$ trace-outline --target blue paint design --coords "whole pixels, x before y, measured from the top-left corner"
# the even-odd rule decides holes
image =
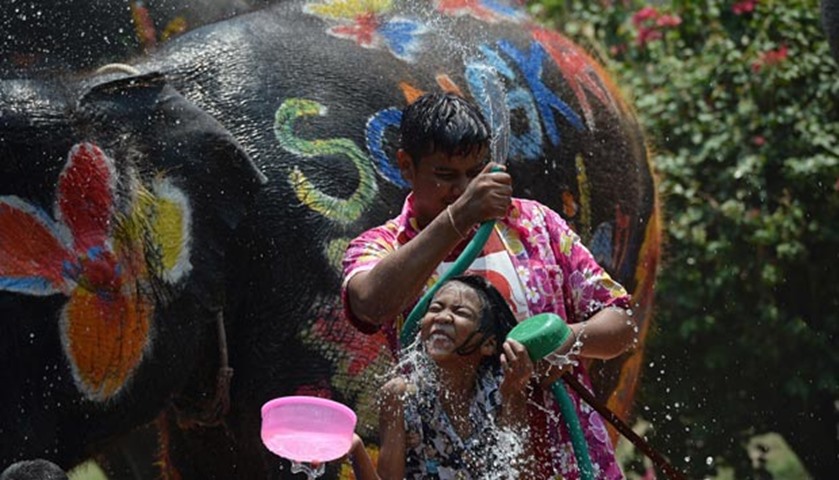
[[[394,19],[385,23],[378,28],[377,32],[384,41],[389,50],[396,56],[401,59],[408,61],[413,60],[414,53],[418,50],[419,46],[418,34],[423,31],[420,25],[412,21],[401,19]]]
[[[64,260],[62,264],[62,273],[67,279],[77,280],[81,274],[81,265],[76,261]]]
[[[87,253],[87,257],[90,259],[95,260],[99,259],[104,251],[104,248],[101,246],[93,246],[88,249]]]
[[[526,118],[528,127],[525,131],[519,134],[512,132],[510,140],[510,150],[518,157],[528,161],[533,161],[543,157],[543,147],[542,143],[543,131],[539,119],[538,113],[532,97],[527,91],[521,88],[517,88],[507,93],[507,104],[513,118],[515,110],[521,110]]]
[[[578,131],[583,131],[585,128],[580,117],[564,102],[555,95],[542,81],[542,67],[546,53],[543,47],[537,42],[531,42],[529,52],[525,54],[517,49],[512,43],[506,40],[502,40],[497,43],[503,52],[512,58],[523,73],[534,98],[552,145],[557,146],[561,140],[560,133],[551,110],[552,108],[556,110]]]
[[[62,292],[47,279],[40,277],[12,277],[0,276],[0,290],[26,294],[36,296],[47,296]]]
[[[507,5],[493,0],[482,0],[480,3],[482,7],[488,9],[501,16],[506,17],[511,20],[519,21],[525,18],[525,15],[523,11],[511,5]]]
[[[612,254],[613,248],[612,244],[613,228],[611,223],[606,222],[601,224],[597,227],[591,240],[589,248],[595,259],[600,265],[606,268],[614,268]]]
[[[410,185],[403,179],[400,171],[396,165],[387,155],[384,150],[384,136],[387,129],[393,127],[397,128],[400,125],[402,113],[399,109],[391,107],[380,111],[375,114],[368,120],[366,128],[366,146],[373,160],[373,165],[376,171],[384,178],[391,183],[401,188],[410,188]]]
[[[514,72],[498,53],[498,52],[484,43],[479,46],[479,50],[484,57],[486,62],[505,77],[511,80],[515,80],[517,76]]]
[[[532,96],[527,90],[521,87],[515,86],[518,82],[518,75],[498,53],[484,43],[478,48],[484,58],[482,62],[474,61],[467,63],[465,75],[470,91],[486,115],[486,107],[482,99],[484,95],[483,81],[481,80],[480,73],[485,70],[484,66],[489,66],[497,72],[507,80],[507,94],[506,103],[512,117],[513,112],[520,110],[524,113],[527,123],[527,129],[521,133],[511,132],[509,157],[532,161],[541,158],[543,151],[543,133],[537,109]]]

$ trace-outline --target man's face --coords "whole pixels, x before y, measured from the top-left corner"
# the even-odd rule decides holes
[[[480,173],[488,161],[489,148],[483,148],[466,155],[448,155],[444,153],[438,152],[422,157],[416,166],[408,154],[401,150],[397,153],[399,165],[403,176],[411,185],[414,196],[414,208],[420,227],[424,227],[429,223],[444,209],[462,195],[470,181]]]

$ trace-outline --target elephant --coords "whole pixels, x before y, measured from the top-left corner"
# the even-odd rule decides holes
[[[359,416],[357,431],[376,448],[376,391],[397,358],[384,334],[362,335],[344,319],[340,299],[340,259],[350,238],[396,215],[408,190],[395,165],[395,143],[402,107],[426,91],[451,91],[473,99],[486,112],[500,101],[509,114],[508,170],[514,179],[514,195],[536,199],[563,214],[601,264],[632,293],[641,344],[649,328],[660,243],[660,208],[644,136],[632,109],[601,64],[560,33],[535,24],[521,9],[493,1],[292,1],[282,2],[191,31],[116,70],[75,72],[58,80],[12,79],[0,82],[0,342],[0,360],[15,367],[2,372],[0,434],[17,440],[0,445],[0,465],[41,456],[67,469],[135,429],[152,429],[160,450],[156,462],[164,478],[290,478],[288,463],[267,451],[260,441],[260,407],[271,398],[289,395],[321,395],[349,405]],[[594,369],[598,395],[623,417],[628,416],[644,358],[642,346]],[[328,476],[346,476],[346,465],[329,467]],[[500,86],[504,98],[487,97]]]

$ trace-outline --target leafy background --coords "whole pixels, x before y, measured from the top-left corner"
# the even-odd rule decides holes
[[[541,20],[567,33],[607,65],[634,103],[649,138],[665,211],[665,254],[657,282],[655,326],[647,345],[647,364],[635,409],[646,438],[691,478],[836,478],[839,467],[837,438],[839,398],[839,158],[839,70],[831,55],[819,20],[818,0],[726,0],[641,2],[633,0],[545,0],[529,2],[529,9]],[[649,476],[648,463],[622,448],[629,477]]]

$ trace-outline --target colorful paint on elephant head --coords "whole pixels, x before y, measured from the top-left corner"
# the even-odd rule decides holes
[[[55,220],[38,206],[14,196],[0,196],[0,290],[38,296],[62,294],[69,298],[60,315],[62,342],[78,387],[88,399],[103,401],[111,398],[123,388],[139,364],[149,344],[155,304],[166,304],[166,285],[174,285],[190,271],[189,250],[190,208],[184,194],[163,177],[154,180],[149,191],[130,172],[121,184],[113,161],[97,146],[91,143],[81,143],[73,146],[58,180]]]
[[[391,15],[393,0],[333,0],[321,3],[310,3],[303,8],[305,12],[320,17],[333,25],[326,31],[332,36],[353,40],[362,47],[389,50],[395,57],[412,62],[419,43],[419,37],[428,30],[422,23]]]
[[[488,0],[435,0],[435,4],[437,11],[445,15],[458,16],[468,15],[485,22],[490,23],[495,23],[501,21],[507,21],[518,22],[527,18],[523,11],[514,7],[496,1]]]

